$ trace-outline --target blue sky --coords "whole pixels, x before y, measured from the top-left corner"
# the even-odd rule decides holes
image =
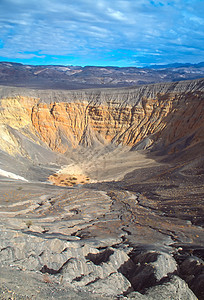
[[[164,64],[178,62],[187,62],[196,63],[204,61],[204,0],[198,0],[72,0],[0,0],[0,61],[12,61],[27,64],[62,64],[66,65],[131,66],[143,66],[153,64]]]

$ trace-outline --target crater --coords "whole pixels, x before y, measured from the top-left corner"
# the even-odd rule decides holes
[[[62,279],[76,286],[97,290],[102,283],[115,290],[114,295],[124,294],[129,287],[129,282],[123,278],[126,271],[122,272],[121,266],[125,265],[129,274],[125,278],[130,278],[135,271],[129,264],[129,253],[139,248],[162,251],[178,251],[172,246],[193,244],[203,247],[203,152],[204,139],[203,88],[204,80],[200,80],[180,83],[152,85],[128,89],[72,91],[38,91],[9,89],[3,92],[0,107],[0,163],[1,167],[0,222],[1,239],[4,239],[0,258],[2,262],[32,271],[38,270],[53,277],[62,276]],[[155,256],[138,263],[138,266],[154,263]]]

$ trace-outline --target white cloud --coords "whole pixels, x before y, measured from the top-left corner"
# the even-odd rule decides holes
[[[123,13],[122,13],[119,11],[113,10],[112,8],[108,8],[107,10],[107,14],[113,18],[117,20],[122,21],[126,20],[126,18]]]
[[[175,0],[154,0],[150,1],[144,0],[119,0],[115,1],[103,0],[94,1],[92,0],[77,0],[73,1],[61,0],[43,0],[39,1],[33,0],[1,0],[0,5],[0,39],[3,45],[1,46],[0,55],[13,58],[25,55],[28,58],[37,57],[39,53],[45,55],[62,56],[71,55],[81,57],[84,55],[91,57],[98,54],[102,58],[104,53],[109,53],[110,57],[120,58],[121,52],[127,53],[120,60],[127,59],[132,59],[127,54],[133,58],[137,53],[141,53],[150,59],[153,57],[160,57],[161,60],[167,60],[173,53],[175,58],[178,54],[183,44],[186,49],[192,46],[196,49],[193,54],[199,56],[203,47],[203,39],[204,21],[201,13],[203,6],[202,1],[196,0],[187,0],[188,5],[184,5],[187,1]],[[182,50],[182,55],[184,55],[185,50]]]

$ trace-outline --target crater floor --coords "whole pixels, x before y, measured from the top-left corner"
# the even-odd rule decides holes
[[[162,276],[167,279],[169,275],[175,273],[181,277],[178,266],[186,259],[193,255],[203,258],[204,248],[203,244],[204,236],[202,225],[203,211],[203,175],[195,175],[167,163],[156,157],[150,157],[148,151],[131,151],[126,147],[96,149],[81,149],[69,165],[61,167],[62,173],[77,176],[82,174],[91,180],[87,183],[67,187],[53,185],[47,180],[40,182],[29,180],[29,182],[8,178],[1,181],[0,209],[1,251],[1,274],[2,282],[0,286],[1,293],[8,295],[11,290],[14,299],[25,299],[20,297],[35,297],[32,299],[50,299],[50,294],[59,295],[60,299],[69,299],[67,294],[72,295],[70,299],[82,299],[81,292],[86,298],[95,299],[112,299],[116,296],[125,297],[133,297],[133,290],[137,291],[134,297],[150,297],[147,299],[165,299],[147,296],[148,288],[155,285],[150,281],[150,286],[143,283],[140,287],[134,283],[134,271],[127,272],[139,266],[133,261],[142,253],[156,253],[161,256],[165,253],[174,260],[176,267],[174,271],[168,270]],[[32,282],[31,287],[14,286],[13,281],[8,279],[10,270],[9,265],[19,279],[27,274]],[[32,291],[40,283],[37,294]],[[149,265],[148,258],[144,264]],[[161,265],[156,266],[160,269]]]

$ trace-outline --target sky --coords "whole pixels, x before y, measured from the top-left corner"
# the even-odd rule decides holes
[[[166,64],[178,62],[183,63],[198,63],[204,60],[204,0],[0,0],[0,61],[8,61],[29,64],[75,65],[84,66],[88,65],[103,66],[139,67],[156,64]]]

